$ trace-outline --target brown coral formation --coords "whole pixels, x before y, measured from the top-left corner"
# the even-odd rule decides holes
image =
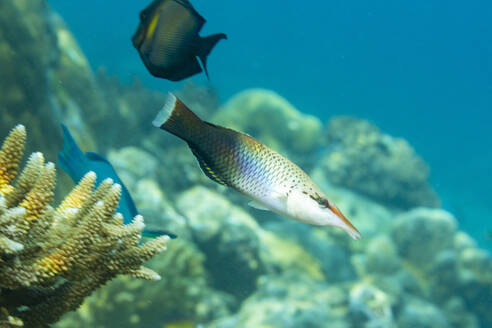
[[[104,181],[95,189],[96,176],[92,171],[88,173],[56,209],[49,205],[54,193],[56,172],[53,163],[45,163],[42,153],[32,154],[24,169],[17,178],[26,136],[25,128],[19,124],[7,137],[0,151],[0,327],[45,327],[55,322],[66,312],[76,309],[87,295],[117,275],[122,274],[149,280],[156,280],[161,277],[153,271],[142,266],[143,262],[165,249],[169,238],[165,235],[143,244],[139,244],[144,223],[141,216],[136,216],[131,224],[123,225],[122,215],[116,212],[122,187],[108,179]]]
[[[324,171],[329,180],[333,183],[358,192],[386,205],[402,209],[409,209],[421,206],[430,207],[438,207],[440,202],[439,198],[429,183],[430,170],[427,164],[418,156],[413,148],[406,140],[391,136],[383,132],[376,126],[365,120],[345,116],[333,117],[328,124],[326,134],[326,152],[321,159],[318,168]]]

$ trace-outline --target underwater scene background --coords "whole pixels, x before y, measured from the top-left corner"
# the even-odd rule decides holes
[[[490,129],[492,121],[492,5],[485,1],[414,1],[407,3],[384,1],[323,1],[304,4],[292,1],[194,1],[193,6],[208,20],[201,34],[225,32],[229,39],[219,43],[208,58],[209,82],[203,73],[178,84],[150,76],[129,40],[138,26],[138,14],[147,1],[114,1],[10,0],[0,2],[0,137],[2,141],[16,124],[24,124],[28,133],[26,154],[42,150],[47,161],[55,162],[62,145],[61,122],[68,126],[83,151],[98,152],[108,158],[131,193],[148,227],[168,230],[178,235],[163,252],[145,264],[161,276],[159,281],[143,281],[120,276],[94,292],[77,311],[65,315],[54,327],[483,327],[492,327],[492,229],[490,193],[492,159]],[[183,141],[152,127],[151,123],[170,90],[174,92],[203,119],[250,134],[301,166],[327,193],[364,236],[356,242],[334,227],[313,227],[249,207],[245,198],[206,179]],[[58,166],[54,204],[59,203],[75,184]],[[14,310],[9,286],[0,279],[0,307]],[[16,327],[0,317],[0,327]]]

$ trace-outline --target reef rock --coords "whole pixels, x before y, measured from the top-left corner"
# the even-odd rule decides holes
[[[257,291],[246,300],[236,314],[213,322],[206,326],[212,328],[233,328],[237,327],[252,328],[262,327],[283,328],[296,328],[300,327],[319,328],[327,327],[334,328],[347,328],[351,327],[346,318],[348,312],[347,303],[347,290],[337,286],[329,286],[322,282],[317,281],[305,276],[287,272],[280,276],[263,276],[259,281]]]
[[[27,150],[42,149],[51,159],[56,157],[56,149],[52,144],[61,144],[61,130],[58,125],[61,120],[68,116],[65,122],[71,129],[76,138],[83,141],[83,145],[95,150],[96,148],[87,125],[88,119],[97,119],[103,114],[96,82],[86,58],[59,16],[51,11],[47,2],[40,0],[19,0],[17,1],[1,1],[0,6],[0,70],[2,74],[0,85],[2,92],[0,96],[0,130],[4,131],[18,122],[25,123],[34,139]],[[85,138],[78,138],[81,134]]]
[[[419,157],[408,143],[404,139],[395,138],[383,133],[375,126],[366,121],[350,117],[335,117],[328,124],[326,134],[326,152],[320,162],[319,167],[324,171],[331,182],[341,185],[361,193],[385,204],[406,209],[418,206],[435,207],[439,205],[439,199],[428,183],[429,169],[426,163]]]
[[[333,229],[333,227],[314,227],[298,222],[292,221],[278,216],[277,220],[264,224],[265,228],[279,238],[283,240],[287,240],[291,243],[305,250],[308,255],[316,261],[321,271],[323,279],[331,283],[337,283],[351,281],[357,279],[355,269],[351,262],[351,251],[344,232]],[[299,262],[303,257],[297,255],[289,250],[287,252],[284,246],[276,251],[280,253],[285,252],[285,258],[292,257],[292,262]],[[288,267],[283,269],[289,269]]]
[[[109,160],[115,169],[129,187],[133,187],[136,183],[138,181],[145,178],[155,178],[158,164],[156,159],[149,153],[136,147],[125,147],[118,150],[111,150],[108,155]]]
[[[390,296],[376,287],[366,283],[360,283],[354,285],[350,291],[349,308],[350,306],[350,318],[354,327],[366,327],[389,328],[394,327],[392,305],[392,301]]]
[[[492,259],[490,253],[477,248],[469,248],[462,251],[459,256],[459,275],[460,285],[457,290],[457,294],[461,295],[467,307],[471,312],[475,313],[482,327],[492,327],[492,312],[489,305],[492,304]]]
[[[381,235],[374,238],[368,243],[367,250],[367,272],[381,274],[390,274],[394,273],[400,269],[401,265],[400,261],[396,247],[393,242],[389,237],[385,235]]]
[[[392,236],[398,248],[399,253],[402,257],[418,266],[428,266],[435,260],[438,253],[453,246],[453,238],[456,228],[456,220],[451,214],[443,210],[437,209],[418,208],[402,214],[395,219],[392,230]]]
[[[324,274],[319,261],[304,248],[293,240],[284,238],[262,228],[253,217],[218,193],[203,187],[195,187],[179,195],[177,202],[177,211],[187,218],[187,224],[191,231],[192,238],[206,257],[205,266],[212,280],[212,286],[231,294],[241,301],[254,292],[258,278],[264,274],[282,271],[292,271],[299,272],[314,279],[324,279]]]
[[[258,225],[249,215],[234,207],[224,198],[218,194],[201,187],[196,187],[183,193],[177,200],[177,208],[188,220],[188,224],[192,232],[192,236],[199,247],[206,255],[205,266],[211,274],[213,286],[234,295],[240,299],[247,297],[255,288],[257,278],[264,271],[260,259],[260,241],[257,233]]]
[[[425,328],[429,327],[436,328],[447,328],[451,326],[444,315],[437,307],[432,304],[419,299],[414,299],[410,298],[399,315],[398,320],[398,327],[405,328]]]
[[[212,121],[216,123],[251,135],[260,141],[289,158],[304,168],[312,163],[309,157],[318,147],[322,138],[322,125],[318,118],[310,115],[303,114],[285,99],[273,91],[262,89],[249,89],[241,92],[230,99],[213,117]]]

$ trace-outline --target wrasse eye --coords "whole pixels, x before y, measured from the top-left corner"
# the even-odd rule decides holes
[[[143,20],[146,18],[146,15],[144,11],[141,11],[139,15],[139,17],[142,21]]]
[[[321,198],[322,199],[318,200],[318,204],[322,207],[324,208],[328,208],[330,207],[327,199]]]
[[[328,208],[330,207],[329,203],[327,199],[323,198],[317,194],[315,196],[311,195],[310,194],[310,198],[311,198],[315,201],[323,208]]]

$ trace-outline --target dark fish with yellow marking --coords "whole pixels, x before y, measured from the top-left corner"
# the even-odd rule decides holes
[[[202,68],[196,57],[200,58],[204,71],[208,78],[206,63],[207,57],[219,40],[228,38],[222,33],[215,34],[202,38],[198,34],[206,21],[193,7],[188,0],[156,0],[140,13],[140,23],[136,32],[132,38],[133,44],[138,51],[146,67],[152,75],[174,81],[178,81],[202,72]]]
[[[203,121],[171,93],[167,101],[153,122],[154,126],[158,127],[171,133],[186,141],[191,150],[196,157],[204,173],[211,179],[219,183],[233,188],[253,201],[249,204],[255,208],[270,210],[298,221],[316,225],[331,225],[339,227],[348,233],[353,239],[361,239],[360,233],[345,217],[303,170],[283,156],[248,135]]]

